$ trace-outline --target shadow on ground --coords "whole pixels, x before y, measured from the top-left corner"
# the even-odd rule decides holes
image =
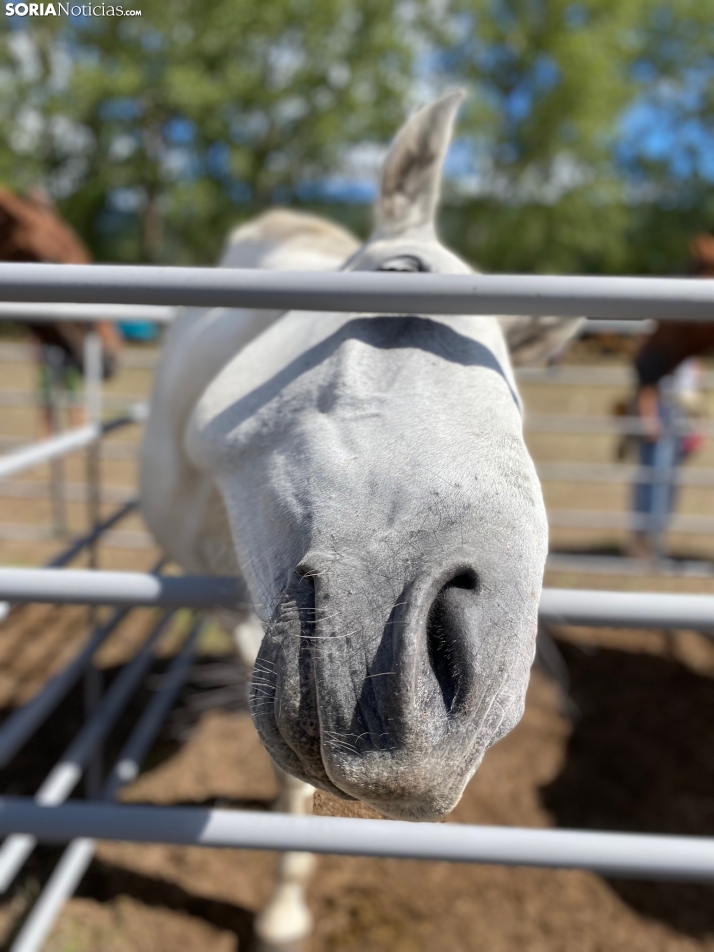
[[[199,659],[194,663],[186,683],[143,768],[154,768],[174,755],[204,714],[212,710],[247,711],[247,677],[239,665],[230,659],[218,661],[210,657]],[[22,796],[33,795],[52,767],[59,759],[83,725],[83,683],[82,678],[3,770],[0,785],[0,794]],[[103,746],[104,772],[116,760],[125,741],[169,665],[171,659],[160,659],[153,664],[150,674],[133,696]],[[102,669],[103,691],[106,691],[124,666]],[[13,708],[0,708],[0,726],[13,712]]]
[[[145,905],[166,908],[199,918],[218,928],[235,933],[238,939],[238,949],[248,949],[251,943],[254,917],[253,913],[230,903],[204,898],[188,892],[176,884],[130,871],[95,859],[75,895],[107,903],[121,896],[130,896]]]
[[[714,679],[693,672],[675,659],[607,649],[586,650],[562,640],[559,644],[571,677],[571,697],[581,712],[568,743],[564,768],[556,779],[540,791],[543,803],[559,827],[714,836]],[[673,929],[698,936],[714,932],[714,887],[683,884],[611,881],[612,888],[637,912],[670,925]]]

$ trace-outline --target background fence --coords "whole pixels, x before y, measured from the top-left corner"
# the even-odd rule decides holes
[[[159,644],[177,626],[179,606],[201,611],[220,605],[228,608],[246,599],[245,591],[233,580],[160,575],[160,562],[151,574],[64,570],[80,553],[96,553],[96,544],[134,511],[136,501],[126,498],[109,517],[99,518],[99,468],[88,464],[86,484],[72,488],[73,497],[86,503],[89,527],[42,570],[0,568],[0,597],[8,613],[13,605],[32,601],[114,606],[108,618],[92,615],[88,640],[66,666],[0,726],[0,766],[10,762],[80,679],[85,679],[86,715],[82,728],[46,778],[34,799],[8,797],[0,799],[0,833],[10,834],[0,850],[0,889],[6,889],[31,853],[38,839],[71,842],[13,944],[14,952],[40,949],[65,900],[72,894],[93,855],[93,837],[257,849],[278,849],[590,869],[612,875],[714,882],[714,841],[706,838],[437,825],[431,826],[331,818],[296,818],[218,810],[123,807],[110,805],[122,785],[135,778],[186,676],[203,626],[200,614],[183,630],[183,645],[137,721],[109,775],[103,780],[102,743],[153,666]],[[0,296],[28,301],[31,294],[50,300],[107,301],[281,306],[292,299],[302,306],[349,310],[386,301],[388,309],[448,312],[528,310],[535,301],[537,313],[592,313],[611,319],[679,314],[702,320],[713,312],[714,292],[706,283],[575,279],[440,279],[436,276],[351,275],[282,277],[248,274],[241,277],[191,269],[127,269],[0,265]],[[545,623],[689,628],[714,633],[714,596],[680,595],[545,589],[540,615]],[[0,461],[0,479],[8,481],[26,470],[83,448],[91,456],[108,434],[142,421],[142,409],[102,423],[96,340],[88,336],[87,425],[6,454]],[[91,660],[118,624],[139,604],[163,609],[138,652],[104,693]],[[530,431],[550,434],[622,432],[636,423],[533,413],[527,418]],[[612,484],[620,477],[620,467],[580,468],[578,462],[541,462],[541,476],[560,482]],[[522,371],[523,384],[565,385],[572,370]],[[704,469],[691,472],[688,484],[709,490],[714,470]],[[90,802],[65,803],[85,775]],[[600,371],[588,379],[591,386],[612,386],[612,374]],[[0,359],[14,360],[21,352],[5,345]],[[698,518],[696,531],[708,533],[714,529]],[[151,360],[142,354],[135,365],[148,370]],[[576,521],[581,515],[561,515],[557,519]]]

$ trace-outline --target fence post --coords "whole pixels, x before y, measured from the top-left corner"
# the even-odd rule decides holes
[[[42,409],[44,416],[44,422],[52,436],[56,436],[63,430],[61,414],[63,355],[59,347],[51,345],[40,345],[41,372],[43,376]],[[50,491],[52,506],[53,534],[57,537],[64,538],[67,534],[67,523],[65,489],[65,471],[64,460],[59,457],[50,462]]]
[[[100,425],[102,413],[102,350],[100,337],[95,330],[89,330],[84,339],[84,372],[86,425]],[[94,532],[99,524],[101,516],[101,506],[100,439],[88,443],[86,451],[86,493],[88,532]],[[84,712],[85,720],[89,719],[101,700],[103,685],[102,673],[92,660],[88,666],[84,678]],[[87,766],[85,778],[85,794],[90,799],[96,799],[101,791],[103,767],[102,749],[99,745]],[[98,552],[99,538],[94,538],[87,546],[89,568],[96,570],[98,566]],[[88,625],[90,632],[96,628],[98,621],[98,608],[92,605],[88,609]]]

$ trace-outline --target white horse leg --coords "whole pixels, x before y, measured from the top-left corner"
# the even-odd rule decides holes
[[[255,932],[258,952],[300,952],[304,941],[312,931],[312,917],[305,899],[306,888],[316,863],[314,855],[306,852],[285,852],[280,855],[275,888],[270,900],[255,921]],[[314,788],[275,767],[280,790],[275,809],[295,815],[311,814]]]

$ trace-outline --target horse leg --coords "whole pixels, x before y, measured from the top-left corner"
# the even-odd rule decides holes
[[[312,917],[305,899],[306,887],[314,870],[316,861],[313,854],[304,852],[287,852],[280,854],[275,888],[269,902],[257,918],[255,924],[256,952],[302,952],[304,941],[312,931]],[[274,765],[280,790],[274,809],[294,815],[304,815],[312,812],[313,787],[291,776]]]

